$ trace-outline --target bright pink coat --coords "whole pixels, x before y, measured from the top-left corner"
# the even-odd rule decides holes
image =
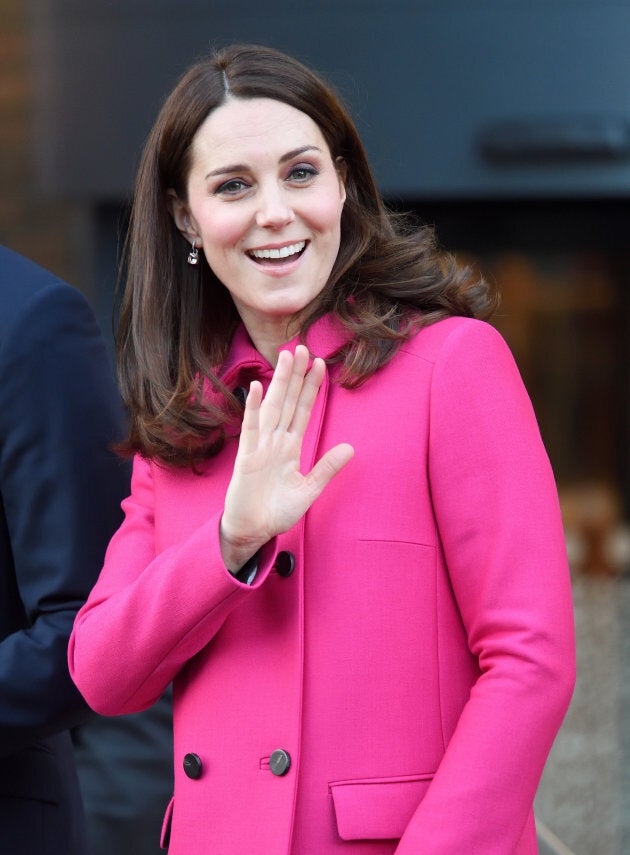
[[[344,440],[354,445],[355,458],[332,482],[299,524],[264,547],[254,586],[240,585],[221,564],[218,524],[237,446],[235,438],[197,475],[137,458],[124,523],[110,544],[101,577],[75,623],[69,654],[72,676],[92,707],[103,714],[129,713],[147,707],[174,681],[175,795],[167,817],[171,855],[343,855],[530,855],[537,852],[532,804],[545,759],[568,706],[574,680],[574,647],[570,583],[555,485],[528,396],[506,345],[494,328],[472,319],[450,318],[420,331],[384,368],[355,391],[339,387],[334,367],[320,392],[302,450],[305,471],[328,448]],[[240,329],[225,367],[226,381],[234,388],[257,376],[267,383],[272,371]],[[341,343],[340,331],[325,317],[308,335],[311,353],[327,356]],[[292,760],[284,776],[271,774],[270,755],[283,748]],[[281,576],[274,565],[278,551],[290,551],[296,560],[293,575]],[[200,777],[187,777],[182,760],[191,753],[200,758]]]

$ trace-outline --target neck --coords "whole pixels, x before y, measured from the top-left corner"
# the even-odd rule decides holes
[[[284,317],[263,319],[258,317],[254,318],[248,317],[247,313],[241,312],[241,317],[245,327],[257,351],[275,368],[281,347],[296,336],[299,331],[299,324],[296,318],[288,318]]]

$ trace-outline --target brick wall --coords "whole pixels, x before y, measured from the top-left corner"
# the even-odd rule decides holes
[[[77,203],[70,200],[45,198],[36,191],[34,164],[32,154],[32,85],[30,64],[28,20],[24,0],[0,0],[0,242],[41,264],[91,296],[88,213]]]

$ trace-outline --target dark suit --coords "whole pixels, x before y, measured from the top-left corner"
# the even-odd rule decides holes
[[[85,842],[81,804],[68,729],[83,721],[90,713],[68,675],[67,643],[75,614],[97,578],[109,538],[120,522],[120,500],[128,491],[128,470],[108,449],[109,444],[122,436],[124,425],[122,410],[99,331],[87,301],[78,291],[16,254],[0,247],[0,853],[26,855],[85,855]]]
[[[75,755],[88,826],[88,846],[85,855],[160,855],[160,833],[165,810],[173,793],[172,717],[171,694],[169,690],[151,707],[143,712],[115,717],[97,717],[74,731]]]

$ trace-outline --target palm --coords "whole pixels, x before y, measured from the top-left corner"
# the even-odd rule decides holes
[[[288,530],[301,518],[331,479],[352,458],[353,450],[348,444],[338,445],[326,453],[305,476],[299,471],[302,443],[316,396],[324,376],[325,368],[323,361],[317,358],[307,374],[308,350],[298,345],[294,356],[285,351],[281,352],[272,381],[263,400],[261,383],[252,383],[246,406],[240,440],[232,478],[227,491],[222,526],[222,545],[227,565],[241,563],[271,538]]]

